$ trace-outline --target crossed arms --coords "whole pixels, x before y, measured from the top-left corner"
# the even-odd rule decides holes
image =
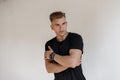
[[[45,58],[45,61],[46,69],[48,73],[58,73],[63,71],[69,68],[74,68],[82,63],[81,62],[80,60],[82,59],[80,59],[82,55],[82,51],[78,49],[70,49],[69,51],[70,55],[64,56],[63,56],[56,54],[55,55],[54,60],[58,63],[51,63],[49,56],[50,56],[50,55],[53,51],[51,47],[49,46],[48,45],[49,50],[47,51],[45,51],[45,56],[44,54]]]

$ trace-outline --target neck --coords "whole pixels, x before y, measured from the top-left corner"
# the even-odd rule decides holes
[[[60,41],[62,41],[67,37],[68,33],[67,31],[63,36],[57,36],[57,40]]]

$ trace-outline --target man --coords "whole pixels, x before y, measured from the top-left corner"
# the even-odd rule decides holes
[[[57,36],[52,39],[48,41],[47,42],[45,46],[45,60],[46,68],[48,73],[54,73],[55,79],[53,80],[86,80],[82,72],[81,63],[81,59],[83,52],[83,42],[82,38],[79,34],[73,33],[67,31],[67,23],[65,13],[64,13],[60,11],[57,12],[54,12],[50,14],[50,18],[51,24],[50,26],[53,31],[54,31],[56,35]]]

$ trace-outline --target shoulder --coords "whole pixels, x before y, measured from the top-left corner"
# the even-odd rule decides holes
[[[51,39],[45,42],[47,43],[44,45],[48,45],[55,41],[55,37]]]
[[[75,42],[75,44],[79,43],[83,43],[83,40],[80,34],[76,33],[70,33],[70,34],[69,38],[70,42],[74,44]]]
[[[77,33],[70,33],[69,42],[70,40],[70,49],[81,49],[79,50],[83,51],[83,41],[81,35]]]
[[[81,38],[82,39],[81,35],[77,33],[70,32],[70,38],[74,39],[77,38]]]

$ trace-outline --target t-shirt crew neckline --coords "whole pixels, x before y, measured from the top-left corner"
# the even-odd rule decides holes
[[[68,32],[68,34],[64,40],[62,41],[58,41],[56,36],[55,38],[55,41],[58,43],[63,43],[69,36],[71,32]]]

